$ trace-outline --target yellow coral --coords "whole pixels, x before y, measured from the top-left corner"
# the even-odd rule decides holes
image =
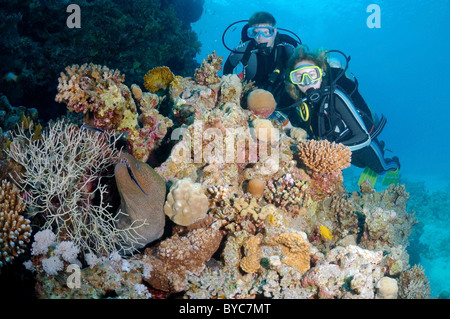
[[[164,90],[168,88],[169,84],[175,79],[174,75],[167,66],[163,66],[161,67],[157,67],[152,69],[148,71],[144,78],[144,86],[149,92],[155,93],[162,88]]]
[[[254,273],[258,271],[260,267],[261,250],[260,246],[261,242],[261,237],[257,236],[252,236],[245,242],[244,246],[245,256],[241,259],[240,264],[241,269],[247,273]]]
[[[275,243],[281,245],[282,250],[285,258],[282,259],[282,262],[288,266],[292,267],[302,274],[306,272],[310,267],[310,248],[309,244],[300,234],[292,233],[283,233],[275,238]]]
[[[326,140],[317,141],[315,140],[309,140],[298,145],[299,156],[305,165],[314,172],[319,172],[334,173],[342,170],[345,168],[350,166],[351,162],[351,150],[342,144],[338,143],[330,142]]]

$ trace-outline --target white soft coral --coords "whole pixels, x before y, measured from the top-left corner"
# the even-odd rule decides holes
[[[32,245],[32,249],[31,254],[36,256],[39,255],[43,255],[47,254],[48,251],[48,247],[55,243],[56,236],[50,229],[46,229],[36,233],[34,237],[34,241]]]

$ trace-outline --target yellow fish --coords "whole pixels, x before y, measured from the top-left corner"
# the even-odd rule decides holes
[[[332,240],[333,237],[331,231],[326,227],[322,225],[319,228],[320,233],[323,238],[325,239]]]

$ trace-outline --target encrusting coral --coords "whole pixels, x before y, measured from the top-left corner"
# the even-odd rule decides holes
[[[6,263],[10,263],[15,257],[24,252],[24,249],[29,242],[31,237],[31,229],[30,220],[25,218],[23,214],[26,207],[21,199],[21,195],[17,187],[6,180],[2,180],[0,196],[0,268]]]

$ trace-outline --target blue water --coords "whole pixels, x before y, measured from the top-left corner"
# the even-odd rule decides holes
[[[222,44],[222,33],[229,24],[238,20],[248,19],[255,11],[269,11],[277,18],[277,26],[295,32],[312,49],[319,47],[341,50],[351,56],[350,71],[358,78],[360,91],[368,104],[379,114],[383,113],[389,121],[380,137],[386,142],[386,147],[399,157],[402,165],[401,172],[402,181],[425,183],[426,190],[431,193],[439,191],[445,192],[443,196],[450,196],[450,124],[450,60],[450,0],[422,1],[416,0],[408,1],[394,0],[386,1],[356,0],[350,1],[326,0],[317,1],[303,0],[280,0],[276,1],[256,0],[205,0],[203,16],[191,26],[197,32],[203,48],[198,56],[199,62],[214,50],[225,59],[229,53]],[[415,216],[426,226],[419,242],[428,247],[428,253],[421,255],[420,262],[425,268],[425,273],[430,280],[433,297],[450,290],[450,251],[448,243],[450,239],[450,206],[443,204],[431,212],[420,213]],[[371,12],[367,12],[368,4],[379,4],[381,28],[370,28],[366,25]],[[230,48],[238,44],[241,24],[227,32],[226,43]]]

